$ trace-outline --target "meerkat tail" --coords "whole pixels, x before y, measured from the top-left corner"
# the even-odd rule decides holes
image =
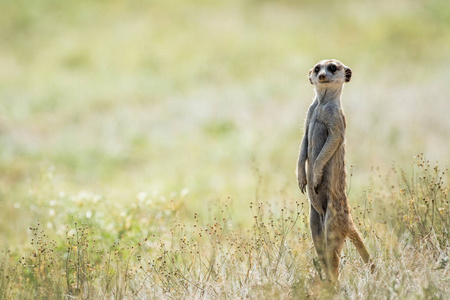
[[[348,237],[352,242],[365,263],[369,263],[370,261],[370,256],[368,251],[357,229],[354,227],[352,231],[350,232]]]

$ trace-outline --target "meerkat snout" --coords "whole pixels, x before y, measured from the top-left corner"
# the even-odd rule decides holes
[[[318,77],[320,82],[321,82],[325,81],[326,77],[326,75],[324,74],[320,74]]]

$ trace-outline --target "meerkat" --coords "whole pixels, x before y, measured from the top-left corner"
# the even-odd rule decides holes
[[[345,142],[346,119],[341,104],[341,96],[344,83],[349,82],[352,76],[352,70],[336,59],[319,61],[309,72],[309,81],[314,85],[316,96],[307,113],[305,125],[305,132],[302,140],[297,167],[297,176],[299,187],[302,193],[307,192],[310,203],[310,226],[314,245],[319,259],[325,270],[330,281],[337,282],[339,275],[340,254],[346,238],[350,238],[365,263],[370,263],[370,256],[358,231],[352,219],[346,193]],[[307,173],[305,166],[307,161]]]

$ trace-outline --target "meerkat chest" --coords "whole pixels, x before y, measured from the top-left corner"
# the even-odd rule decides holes
[[[346,121],[344,113],[341,107],[336,105],[330,104],[325,104],[323,105],[318,105],[314,111],[311,118],[310,125],[310,129],[311,127],[315,128],[317,124],[321,124],[325,126],[330,126],[335,123],[343,123],[345,129],[346,125]]]
[[[328,104],[317,106],[312,115],[309,126],[308,135],[309,143],[312,148],[316,148],[320,149],[326,141],[328,137],[330,130],[334,130],[331,127],[337,124],[343,124],[343,130],[345,130],[346,124],[345,117],[341,108],[337,106],[332,105]]]
[[[326,114],[323,106],[320,105],[315,109],[311,119],[311,124],[320,123],[326,124],[327,120]]]
[[[327,124],[327,120],[323,117],[322,111],[318,109],[316,109],[313,114],[310,122],[308,134],[309,145],[313,148],[324,144],[328,136]]]

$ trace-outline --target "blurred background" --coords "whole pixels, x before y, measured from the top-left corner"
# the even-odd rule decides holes
[[[353,70],[352,81],[345,86],[343,100],[347,121],[347,168],[353,173],[351,197],[358,198],[359,192],[367,188],[374,169],[388,170],[392,163],[406,168],[415,155],[423,152],[429,159],[445,167],[450,161],[450,3],[446,0],[315,1],[235,0],[213,1],[191,0],[113,1],[1,0],[0,6],[0,245],[12,246],[20,244],[30,223],[53,218],[55,202],[61,206],[60,214],[72,214],[67,208],[87,194],[92,199],[102,199],[107,211],[120,202],[124,207],[136,196],[170,201],[176,197],[186,216],[206,210],[209,204],[234,199],[237,218],[248,219],[248,203],[260,199],[274,203],[290,199],[307,200],[297,189],[295,170],[306,111],[315,94],[307,78],[308,71],[319,60],[331,58],[339,59]]]

